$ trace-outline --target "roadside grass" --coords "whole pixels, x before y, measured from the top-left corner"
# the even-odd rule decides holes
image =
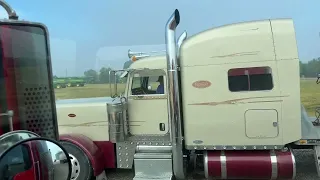
[[[56,97],[57,100],[64,99],[88,98],[93,97],[106,97],[110,96],[111,92],[109,86],[111,85],[107,84],[88,84],[83,87],[71,87],[59,89],[55,89],[55,93]],[[320,106],[320,83],[319,85],[315,83],[316,79],[301,79],[301,101],[310,116],[314,116],[314,111],[317,106]],[[117,84],[118,92],[124,92],[125,86],[125,84]],[[156,89],[156,85],[152,85],[152,89]],[[112,86],[112,90],[114,91],[114,89]]]
[[[315,116],[315,108],[319,106],[320,108],[320,84],[316,84],[316,79],[304,79],[306,80],[301,80],[300,86],[301,92],[301,101],[309,115],[310,116]]]

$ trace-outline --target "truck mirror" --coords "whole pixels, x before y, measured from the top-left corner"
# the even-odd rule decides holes
[[[0,154],[11,146],[15,144],[20,141],[30,138],[37,137],[39,137],[40,136],[32,132],[24,130],[18,130],[16,131],[12,131],[7,133],[0,136]]]
[[[72,168],[70,159],[65,149],[57,142],[47,138],[35,137],[37,138],[32,138],[21,141],[12,146],[0,155],[0,175],[0,179],[17,179],[21,180],[25,179],[32,180],[45,180],[49,179],[56,180],[70,180]]]
[[[45,25],[34,22],[19,20],[15,12],[4,1],[0,1],[0,6],[4,7],[8,13],[8,19],[0,19],[0,89],[5,90],[0,92],[0,113],[13,112],[13,116],[9,118],[8,116],[1,116],[1,132],[7,132],[19,129],[23,129],[34,132],[43,137],[58,139],[57,120],[56,113],[55,96],[53,86],[51,62],[48,31]]]

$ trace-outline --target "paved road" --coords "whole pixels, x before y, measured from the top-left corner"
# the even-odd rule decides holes
[[[319,180],[315,167],[315,161],[314,157],[313,152],[312,150],[295,150],[294,153],[296,158],[297,166],[297,176],[296,180]],[[108,179],[109,180],[132,180],[134,174],[132,170],[130,171],[126,171],[120,170],[122,171],[117,170],[119,171],[109,172],[107,173]],[[201,180],[205,178],[197,177],[192,177],[192,174],[188,179],[189,180],[195,179],[197,180]]]

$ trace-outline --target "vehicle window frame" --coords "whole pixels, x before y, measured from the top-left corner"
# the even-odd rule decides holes
[[[129,80],[128,95],[130,97],[147,96],[166,96],[167,94],[166,86],[167,88],[166,79],[166,74],[164,70],[162,69],[156,69],[159,70],[155,72],[151,70],[145,72],[143,71],[134,71],[130,72],[128,80]],[[148,86],[149,82],[149,77],[156,76],[163,76],[164,86],[164,93],[162,94],[143,94],[133,95],[132,92],[132,86],[134,78],[137,78],[133,76],[135,75],[133,74],[138,74],[140,75],[140,79],[141,78],[147,79],[143,81],[142,82],[141,84]],[[152,91],[156,91],[156,88],[155,90]]]

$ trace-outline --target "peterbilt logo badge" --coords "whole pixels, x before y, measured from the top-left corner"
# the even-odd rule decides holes
[[[68,114],[68,117],[72,117],[70,118],[76,117],[76,114]]]
[[[199,80],[201,81],[197,81],[192,84],[193,87],[198,88],[206,88],[210,86],[211,86],[211,82],[203,80]]]

